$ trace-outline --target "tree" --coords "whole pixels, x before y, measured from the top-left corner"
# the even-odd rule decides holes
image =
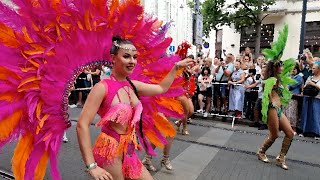
[[[234,25],[235,28],[239,33],[243,27],[254,26],[256,34],[253,35],[256,37],[255,44],[255,57],[259,57],[258,56],[260,52],[261,28],[262,20],[270,14],[266,13],[269,8],[269,6],[274,4],[276,0],[236,0],[236,2],[232,4],[227,5],[224,0],[206,0],[202,5],[202,9],[204,32],[207,36],[212,29],[217,30],[219,26],[227,25],[229,26]]]

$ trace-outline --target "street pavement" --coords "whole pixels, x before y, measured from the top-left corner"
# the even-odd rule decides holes
[[[219,118],[208,117],[207,120],[197,116],[189,126],[190,136],[183,136],[179,131],[172,148],[170,157],[174,170],[171,172],[160,166],[160,162],[162,151],[157,148],[158,157],[154,157],[153,162],[158,171],[151,173],[155,180],[259,180],[282,180],[286,179],[295,180],[320,180],[320,142],[311,138],[300,137],[296,136],[294,140],[287,156],[287,163],[290,168],[287,172],[275,165],[275,158],[278,154],[280,150],[283,137],[283,132],[275,143],[267,152],[272,163],[267,164],[257,160],[255,153],[259,146],[267,135],[267,130],[260,131],[254,128],[242,125],[236,122],[235,127],[231,129],[231,120],[226,122],[221,122]],[[61,174],[63,180],[85,180],[91,178],[84,172],[85,168],[81,156],[77,140],[75,128],[76,122],[81,109],[75,108],[70,110],[70,116],[72,120],[72,127],[66,131],[70,142],[62,144],[61,150],[59,156],[59,166]],[[0,152],[0,170],[4,171],[11,172],[10,162],[15,144],[15,143],[6,146]],[[92,125],[91,130],[92,139],[96,139],[100,129]],[[50,175],[50,169],[48,167],[45,179],[52,179]],[[138,157],[143,158],[144,153],[140,152]],[[99,117],[95,117],[94,123],[98,121]]]

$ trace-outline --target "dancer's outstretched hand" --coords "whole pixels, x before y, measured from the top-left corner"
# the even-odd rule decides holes
[[[175,64],[180,68],[184,68],[192,65],[196,62],[194,59],[188,58],[184,58],[186,59],[181,60]]]
[[[90,170],[89,173],[95,180],[113,180],[113,179],[110,173],[109,173],[104,169],[98,166],[95,168]]]

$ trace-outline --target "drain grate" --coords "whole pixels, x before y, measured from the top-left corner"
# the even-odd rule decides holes
[[[1,177],[8,180],[14,180],[15,179],[13,175],[12,174],[0,169],[0,177]]]

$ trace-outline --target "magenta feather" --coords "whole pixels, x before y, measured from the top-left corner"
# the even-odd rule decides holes
[[[45,151],[44,145],[42,144],[38,144],[40,145],[35,145],[29,156],[28,161],[27,159],[26,165],[25,178],[23,179],[28,180],[30,180],[35,179],[30,177],[34,177],[36,168],[42,156]]]
[[[16,31],[19,32],[21,32],[22,27],[26,25],[25,24],[21,18],[16,12],[15,10],[10,7],[7,6],[7,5],[0,3],[0,22],[1,22],[6,25],[10,27]]]

